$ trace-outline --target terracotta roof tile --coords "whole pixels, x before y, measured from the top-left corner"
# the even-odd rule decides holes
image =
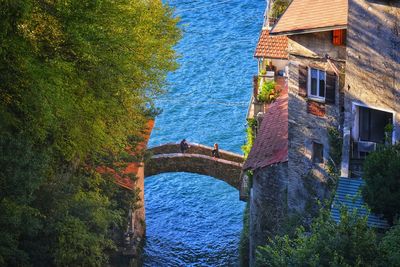
[[[265,167],[274,164],[288,161],[288,88],[285,79],[282,77],[278,79],[278,85],[281,90],[280,95],[276,101],[269,105],[266,113],[262,121],[257,137],[245,163],[243,169],[256,169]]]
[[[287,50],[288,46],[288,38],[285,36],[269,36],[269,29],[263,29],[260,35],[259,39],[254,56],[258,58],[260,57],[267,58],[288,59],[288,54]]]
[[[285,12],[270,32],[274,34],[279,33],[292,33],[322,28],[342,28],[347,26],[348,10],[348,0],[293,0]]]

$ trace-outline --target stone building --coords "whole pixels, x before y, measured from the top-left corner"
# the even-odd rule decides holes
[[[250,206],[250,265],[254,264],[256,247],[265,243],[269,237],[281,233],[286,233],[295,225],[308,224],[315,211],[317,200],[324,199],[331,195],[330,179],[326,169],[329,163],[337,170],[342,172],[338,187],[363,183],[360,179],[346,180],[346,177],[361,178],[360,166],[365,156],[380,144],[399,142],[400,135],[400,2],[391,0],[293,0],[281,17],[272,27],[267,27],[269,38],[286,36],[288,40],[287,51],[288,55],[286,79],[281,95],[276,101],[265,108],[261,125],[252,149],[243,169],[253,171],[252,185],[249,198]],[[329,139],[330,128],[343,136],[342,162],[333,162]],[[367,222],[375,221],[375,226],[386,224],[376,215]],[[269,47],[265,50],[273,50],[277,47]],[[260,69],[265,66],[259,63]]]
[[[327,195],[327,183],[329,178],[326,171],[328,163],[335,164],[330,157],[329,129],[335,129],[339,131],[343,116],[343,87],[345,79],[346,37],[348,6],[347,0],[293,0],[290,5],[271,31],[271,35],[285,35],[289,38],[288,47],[289,59],[288,88],[289,100],[288,104],[289,126],[288,175],[290,179],[288,186],[288,204],[289,210],[303,214],[312,205],[310,197],[324,199]]]
[[[285,82],[279,98],[266,108],[256,140],[243,169],[253,171],[252,186],[250,192],[250,265],[254,264],[256,247],[265,243],[269,237],[285,232],[294,225],[308,224],[317,209],[317,200],[322,200],[329,196],[327,165],[330,160],[328,128],[340,129],[343,106],[343,90],[346,53],[345,39],[347,24],[347,0],[331,0],[327,6],[327,1],[303,0],[293,0],[285,12],[268,32],[270,38],[287,37],[287,51],[288,57],[285,68]],[[277,48],[269,46],[269,51]]]
[[[266,106],[257,99],[260,89],[265,82],[269,80],[276,80],[276,77],[281,77],[286,76],[288,61],[288,55],[287,51],[288,43],[288,38],[285,36],[271,36],[270,31],[272,26],[271,22],[265,19],[264,23],[257,45],[254,55],[258,63],[258,74],[253,77],[253,92],[250,103],[249,110],[247,117],[250,118],[255,118],[257,114],[265,112]],[[268,3],[271,7],[272,0]],[[265,18],[268,17],[266,12]]]
[[[344,92],[345,98],[344,141],[342,167],[342,177],[359,177],[361,163],[365,154],[376,148],[377,144],[386,142],[394,143],[400,140],[400,1],[389,1],[377,0],[373,1],[361,0],[349,0],[349,21],[347,43],[347,55],[345,88]],[[388,125],[394,125],[393,130],[388,129]]]

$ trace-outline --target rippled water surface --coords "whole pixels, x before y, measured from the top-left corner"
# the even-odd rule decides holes
[[[168,0],[169,4],[176,8],[176,14],[181,16],[181,26],[185,33],[176,50],[182,55],[179,61],[181,68],[169,76],[170,87],[167,94],[156,102],[164,111],[156,120],[156,124],[150,140],[150,146],[179,141],[184,138],[191,142],[211,145],[216,142],[224,149],[239,153],[245,138],[244,130],[245,119],[252,86],[252,75],[256,73],[257,62],[252,57],[262,24],[265,0]],[[171,173],[149,177],[145,182],[147,241],[145,248],[145,266],[234,266],[238,264],[238,248],[242,223],[243,203],[239,201],[238,191],[223,182],[210,177],[185,173]]]

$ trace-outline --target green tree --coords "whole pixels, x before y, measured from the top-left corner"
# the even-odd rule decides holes
[[[271,7],[270,16],[273,18],[278,18],[284,13],[291,2],[291,0],[274,0]]]
[[[134,147],[141,135],[153,106],[153,101],[163,90],[166,74],[176,68],[176,55],[173,48],[180,36],[177,26],[178,19],[172,17],[172,10],[160,1],[136,0],[123,0],[119,1],[103,0],[86,1],[78,0],[55,1],[31,0],[0,0],[0,238],[0,265],[19,266],[77,265],[100,266],[107,261],[106,253],[115,248],[115,244],[112,240],[113,228],[124,228],[125,216],[128,208],[134,206],[137,195],[124,193],[113,184],[112,177],[101,176],[94,171],[97,165],[113,165],[113,160],[123,153],[126,146]]]
[[[385,147],[369,155],[365,161],[364,166],[364,173],[365,185],[363,189],[363,195],[366,201],[373,211],[379,214],[383,214],[391,223],[399,215],[400,209],[400,144]]]
[[[286,235],[282,237],[278,236],[271,240],[267,245],[259,247],[257,251],[257,266],[369,266],[373,265],[378,253],[376,238],[374,231],[367,226],[367,217],[362,218],[358,216],[356,211],[351,213],[342,208],[339,224],[332,220],[329,211],[321,211],[321,215],[313,222],[310,232],[306,232],[302,227],[298,228],[296,236],[293,239]]]
[[[393,226],[385,235],[380,243],[379,247],[380,255],[379,262],[379,266],[392,266],[390,267],[400,266],[400,224],[396,224],[398,225]]]

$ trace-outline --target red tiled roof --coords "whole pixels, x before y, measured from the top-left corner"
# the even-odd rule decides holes
[[[255,141],[246,161],[243,168],[246,169],[256,169],[265,167],[274,164],[288,161],[288,90],[286,82],[284,78],[278,78],[278,85],[281,90],[280,95],[276,101],[269,105],[266,113],[263,119]]]
[[[285,12],[271,31],[272,34],[293,34],[304,31],[321,29],[322,30],[338,28],[344,28],[347,26],[348,10],[348,0],[293,0]]]
[[[259,39],[254,56],[254,57],[258,58],[262,57],[263,58],[271,58],[284,59],[288,59],[288,51],[287,53],[288,45],[288,38],[285,36],[269,36],[269,29],[263,29],[260,35]]]

